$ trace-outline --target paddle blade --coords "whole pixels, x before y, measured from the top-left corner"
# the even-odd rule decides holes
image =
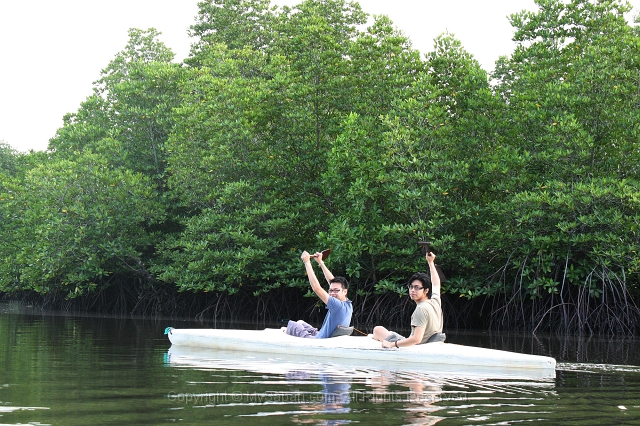
[[[421,248],[425,248],[426,252],[431,252],[435,254],[435,251],[433,247],[433,243],[428,241],[419,241],[418,244]]]
[[[426,241],[419,241],[418,244],[421,248],[424,248],[427,253],[430,252],[435,254],[435,251],[433,247],[432,242]],[[444,273],[439,265],[435,265],[436,270],[440,278],[441,283],[443,283],[446,281],[446,277]]]
[[[327,249],[320,252],[320,261],[321,260],[323,260],[327,258],[331,252],[331,249]],[[309,257],[315,258],[319,257],[318,255],[312,255]]]

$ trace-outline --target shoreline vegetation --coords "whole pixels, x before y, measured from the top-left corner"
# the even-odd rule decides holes
[[[355,323],[406,324],[411,308],[404,283],[409,275],[426,268],[416,242],[432,240],[446,277],[443,298],[446,326],[551,332],[635,334],[640,324],[640,26],[624,18],[631,8],[625,1],[536,0],[537,9],[510,16],[517,46],[512,55],[500,58],[489,75],[451,33],[434,39],[434,51],[420,54],[386,16],[369,17],[358,3],[341,0],[307,0],[294,7],[275,8],[266,0],[204,0],[190,32],[195,40],[189,58],[176,64],[172,50],[159,41],[157,29],[130,29],[128,45],[103,68],[90,96],[64,120],[45,152],[17,153],[0,140],[0,295],[4,300],[22,300],[57,309],[230,320],[274,320],[323,316],[325,310],[311,298],[299,253],[331,248],[330,268],[350,280]]]

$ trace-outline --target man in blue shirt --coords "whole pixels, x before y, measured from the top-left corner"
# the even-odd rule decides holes
[[[350,325],[353,309],[351,301],[346,298],[349,284],[344,277],[334,277],[323,262],[321,253],[317,253],[313,256],[322,269],[323,273],[329,284],[329,292],[325,291],[321,286],[315,274],[310,259],[312,256],[306,250],[301,254],[301,258],[305,266],[311,287],[314,292],[325,304],[328,311],[321,328],[318,330],[302,320],[295,322],[290,320],[285,333],[295,336],[306,338],[329,338],[339,326],[346,327]]]

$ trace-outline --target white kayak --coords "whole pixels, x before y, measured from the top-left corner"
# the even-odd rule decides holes
[[[339,362],[388,369],[396,369],[400,366],[415,365],[427,366],[432,371],[445,374],[464,375],[473,375],[487,377],[507,377],[537,379],[555,378],[556,361],[551,357],[532,355],[440,342],[402,348],[383,349],[379,341],[374,340],[371,336],[343,336],[325,339],[305,339],[287,335],[280,329],[249,330],[227,329],[179,329],[167,328],[166,333],[174,347],[206,348],[227,351],[239,351],[254,354],[280,354],[305,361],[314,360],[332,360]]]

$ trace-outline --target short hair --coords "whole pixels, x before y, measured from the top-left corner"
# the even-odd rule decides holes
[[[408,285],[411,285],[412,282],[417,280],[421,282],[427,294],[427,298],[431,298],[432,290],[432,284],[431,279],[429,275],[423,272],[417,272],[410,277],[408,281]]]
[[[330,280],[330,284],[333,283],[340,283],[342,287],[342,289],[347,289],[349,288],[349,284],[346,278],[340,276],[336,276]]]

